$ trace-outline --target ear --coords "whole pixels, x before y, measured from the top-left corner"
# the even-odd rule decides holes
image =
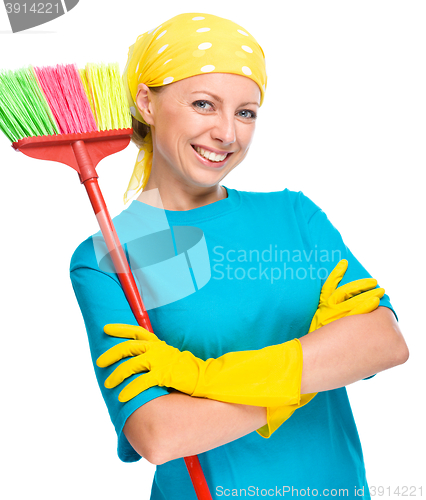
[[[146,84],[140,83],[138,87],[136,98],[136,104],[145,122],[149,125],[154,125],[154,119],[152,98],[152,94],[149,88]]]

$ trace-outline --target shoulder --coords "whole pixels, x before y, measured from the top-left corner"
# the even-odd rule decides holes
[[[93,236],[91,236],[85,240],[81,243],[77,247],[72,255],[70,263],[70,272],[79,268],[84,267],[97,267],[95,254],[94,249],[93,240]]]
[[[115,273],[109,262],[108,251],[104,239],[100,231],[90,236],[77,246],[71,258],[70,265],[70,272],[80,268],[89,268],[102,271],[108,273]],[[134,231],[137,226],[137,221],[134,214],[128,207],[112,219],[113,224],[122,244],[129,240],[129,236],[127,233]]]
[[[71,274],[78,269],[89,269],[102,272],[104,274],[115,275],[114,266],[102,235],[99,231],[85,240],[78,246],[71,257],[70,266],[70,274]]]
[[[262,210],[278,210],[285,214],[292,214],[297,217],[309,221],[316,212],[321,211],[320,207],[317,205],[301,191],[295,191],[287,189],[278,191],[268,192],[237,191],[241,198],[243,206],[253,205]]]

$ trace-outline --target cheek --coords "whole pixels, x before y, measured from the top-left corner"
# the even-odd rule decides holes
[[[182,135],[184,135],[188,138],[195,138],[209,131],[214,125],[214,118],[207,115],[203,115],[196,112],[190,111],[183,114],[179,118],[179,124]]]
[[[156,136],[155,142],[157,150],[162,153],[170,156],[176,148],[177,142],[185,125],[182,122],[182,118],[179,113],[169,112],[158,117],[155,124]]]
[[[248,125],[243,125],[240,127],[239,134],[239,141],[241,146],[243,150],[247,150],[250,146],[252,142],[254,136],[255,128],[255,123]]]
[[[169,114],[161,120],[160,126],[158,129],[158,137],[162,139],[166,136],[172,141],[185,142],[195,138],[208,131],[211,126],[204,116],[185,109]]]

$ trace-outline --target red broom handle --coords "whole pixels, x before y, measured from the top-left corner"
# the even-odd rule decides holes
[[[139,325],[154,333],[146,310],[144,306],[119,239],[113,224],[97,180],[98,176],[83,141],[76,141],[72,145],[80,170],[80,178],[85,187],[99,224],[103,236],[121,284],[132,311]],[[197,455],[184,458],[198,500],[213,500]]]

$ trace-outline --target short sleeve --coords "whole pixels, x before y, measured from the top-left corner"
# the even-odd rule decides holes
[[[136,320],[128,304],[121,286],[116,275],[105,273],[95,268],[90,251],[90,238],[78,248],[71,261],[70,276],[73,288],[85,323],[94,370],[103,398],[116,431],[118,440],[117,451],[119,458],[125,462],[134,462],[141,458],[128,441],[123,432],[123,428],[127,419],[137,408],[154,399],[169,393],[166,388],[153,387],[145,391],[126,403],[118,402],[118,395],[125,385],[138,376],[144,375],[136,375],[126,380],[115,389],[105,389],[104,384],[106,379],[119,364],[115,364],[106,368],[99,368],[96,364],[96,359],[108,349],[125,340],[109,336],[104,333],[103,328],[108,323],[121,323],[137,325]]]
[[[330,221],[327,216],[317,205],[304,195],[302,195],[303,208],[307,218],[309,229],[309,234],[312,239],[311,243],[315,249],[316,257],[321,267],[324,271],[321,277],[323,283],[340,260],[345,259],[348,261],[348,268],[344,276],[339,285],[340,286],[355,280],[372,277],[371,275],[356,258],[345,244],[339,232]],[[386,293],[380,301],[380,306],[388,307],[397,316],[390,301],[389,297]]]
[[[324,271],[322,278],[322,285],[330,273],[341,259],[346,259],[348,262],[348,268],[343,278],[339,284],[341,286],[355,280],[372,277],[371,275],[356,258],[345,244],[339,232],[330,221],[325,213],[314,203],[310,199],[299,193],[309,228],[309,233],[314,247],[317,252],[317,257]],[[394,314],[397,320],[399,320],[387,294],[385,294],[380,301],[379,305],[389,308]],[[368,380],[376,375],[373,375],[363,380]],[[378,284],[378,287],[384,285]]]

